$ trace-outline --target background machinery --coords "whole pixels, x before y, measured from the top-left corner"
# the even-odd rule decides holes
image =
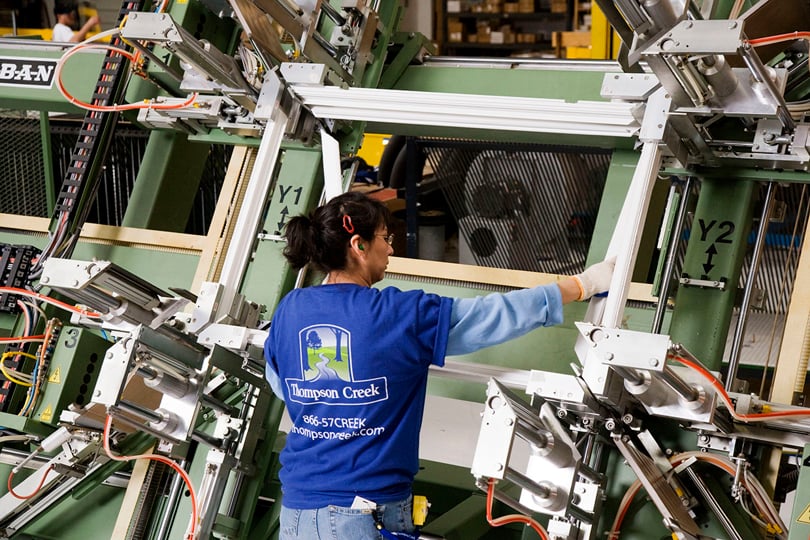
[[[9,481],[0,490],[0,538],[273,538],[278,529],[277,453],[283,441],[283,406],[264,384],[261,348],[274,306],[286,291],[319,279],[284,265],[281,234],[286,219],[347,188],[357,168],[341,159],[356,153],[365,132],[406,135],[405,226],[409,253],[417,241],[418,196],[433,188],[444,197],[475,266],[394,258],[384,284],[466,297],[546,282],[610,255],[618,260],[609,296],[565,307],[567,323],[467,357],[453,358],[430,379],[417,490],[432,502],[424,532],[443,538],[740,538],[807,538],[810,530],[810,410],[804,407],[810,279],[803,243],[808,215],[808,47],[810,7],[800,0],[743,1],[598,0],[622,42],[618,63],[439,58],[424,37],[397,31],[403,7],[395,1],[214,0],[147,4],[125,1],[116,26],[75,47],[21,40],[0,40],[0,92],[6,134],[0,222],[0,346],[0,470]],[[429,161],[435,177],[422,182],[419,156]]]

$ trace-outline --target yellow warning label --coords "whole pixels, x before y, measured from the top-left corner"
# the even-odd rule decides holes
[[[47,405],[45,409],[40,415],[41,421],[46,422],[51,422],[51,421],[53,417],[53,411],[51,405]]]
[[[48,382],[51,383],[61,384],[61,374],[60,369],[58,366],[50,375],[48,378]]]
[[[797,519],[797,522],[808,524],[810,524],[810,503],[799,516]]]

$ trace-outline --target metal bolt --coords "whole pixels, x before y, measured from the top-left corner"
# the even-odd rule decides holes
[[[650,366],[655,367],[657,367],[659,364],[659,360],[655,358],[651,358],[649,361]]]
[[[626,424],[631,424],[634,420],[634,416],[631,414],[627,413],[622,416],[622,422]]]
[[[44,276],[39,280],[43,283],[48,283],[50,281],[49,277],[45,276]]]
[[[736,21],[732,21],[729,25],[729,29],[735,29],[737,27],[737,23]]]
[[[614,358],[614,354],[610,352],[607,352],[605,355],[605,359],[609,361],[613,359]]]
[[[505,423],[507,426],[511,426],[514,424],[514,420],[511,418],[507,418],[506,420],[505,418]]]

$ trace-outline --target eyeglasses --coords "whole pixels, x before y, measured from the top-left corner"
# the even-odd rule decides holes
[[[390,246],[393,244],[395,236],[394,233],[390,233],[392,234],[384,235],[380,234],[374,235],[384,238],[385,242]]]

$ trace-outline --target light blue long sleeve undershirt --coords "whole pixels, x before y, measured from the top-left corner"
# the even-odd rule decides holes
[[[563,320],[562,296],[559,288],[555,283],[526,289],[515,290],[504,294],[492,294],[470,298],[454,299],[446,355],[459,355],[469,353],[519,337],[538,327],[560,324]]]
[[[502,294],[492,294],[470,298],[457,298],[453,300],[446,356],[466,354],[519,337],[536,328],[559,324],[563,322],[562,300],[561,291],[555,283],[526,289],[517,290]],[[266,365],[265,376],[274,394],[283,400],[279,376]]]

